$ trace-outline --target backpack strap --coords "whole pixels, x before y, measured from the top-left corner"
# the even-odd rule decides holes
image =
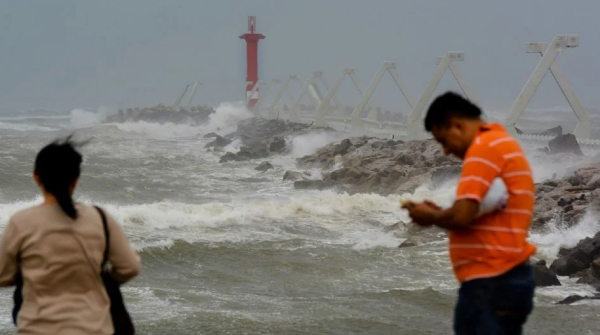
[[[103,259],[101,265],[101,271],[105,268],[108,261],[108,256],[110,241],[110,236],[107,223],[107,219],[105,214],[103,210],[99,207],[98,206],[94,206],[99,213],[102,220],[103,227],[105,236],[105,245],[106,243],[105,249],[103,255]]]

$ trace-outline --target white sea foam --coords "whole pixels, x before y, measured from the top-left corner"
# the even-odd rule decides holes
[[[311,132],[311,133],[290,137],[287,140],[291,147],[291,155],[297,157],[313,154],[321,148],[326,145],[333,142],[339,141],[346,137],[347,135],[339,133],[327,132]]]
[[[558,226],[553,220],[546,225],[549,230],[542,232],[535,232],[530,235],[530,239],[538,248],[538,256],[548,260],[552,260],[556,258],[560,247],[573,247],[581,240],[587,237],[591,237],[600,230],[600,221],[593,213],[587,213],[584,217],[578,224],[570,227]]]

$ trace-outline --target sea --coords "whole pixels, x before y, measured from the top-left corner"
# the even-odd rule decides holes
[[[251,115],[236,103],[222,103],[205,125],[140,122],[104,123],[106,111],[79,109],[63,113],[35,112],[15,112],[0,115],[0,233],[12,214],[21,209],[39,204],[42,199],[32,177],[33,162],[37,151],[52,140],[74,133],[76,138],[90,141],[81,149],[85,157],[82,176],[75,195],[76,201],[103,206],[122,225],[133,248],[141,255],[143,269],[139,276],[122,287],[126,302],[139,334],[452,334],[452,321],[458,286],[449,264],[446,240],[439,240],[416,247],[397,248],[408,237],[403,230],[387,231],[385,227],[400,221],[408,221],[406,213],[398,207],[401,198],[443,200],[453,192],[452,183],[436,190],[425,184],[412,194],[379,195],[338,193],[333,191],[295,190],[292,182],[281,180],[285,170],[297,170],[294,159],[314,152],[325,144],[345,138],[349,134],[315,133],[286,138],[289,154],[268,158],[275,168],[262,173],[254,169],[262,160],[218,163],[222,153],[207,151],[205,133],[216,132],[222,135],[235,130],[237,122]],[[581,301],[571,305],[556,305],[558,301],[574,294],[589,296],[595,291],[589,286],[576,283],[576,279],[561,277],[562,286],[538,288],[535,295],[535,309],[525,327],[525,334],[600,334],[600,300]],[[550,262],[556,258],[559,248],[573,246],[581,239],[600,231],[600,219],[589,213],[581,222],[569,228],[550,221],[546,230],[531,232],[529,239],[539,248],[536,257]],[[534,169],[536,181],[563,175],[582,162],[600,159],[592,154],[578,160],[549,157],[532,147],[525,147]],[[11,316],[13,288],[0,289],[0,334],[14,334]],[[237,151],[242,143],[235,141],[224,150]],[[322,170],[309,170],[312,178],[318,178]]]

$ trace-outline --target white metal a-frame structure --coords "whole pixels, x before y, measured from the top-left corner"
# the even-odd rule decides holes
[[[364,127],[362,119],[360,115],[368,103],[383,76],[388,71],[404,96],[411,108],[414,106],[414,102],[408,92],[408,88],[401,79],[396,69],[396,62],[387,61],[382,63],[380,67],[374,76],[359,102],[355,107],[352,114],[352,124],[355,129],[360,129]],[[369,114],[370,118],[376,117],[376,114]]]
[[[333,99],[340,112],[343,111],[343,106],[336,94],[338,89],[343,82],[346,76],[349,76],[351,80],[361,96],[363,95],[363,91],[360,85],[356,76],[353,68],[345,68],[341,73],[334,83],[332,87],[328,90],[327,94],[318,108],[316,112],[316,126],[323,127],[328,126],[327,122],[325,118],[325,114],[330,105],[330,101]]]
[[[181,102],[190,88],[191,87],[192,89],[188,99],[188,103],[187,103],[186,107],[190,107],[194,97],[197,90],[197,87],[202,85],[202,83],[196,82],[192,83],[187,84],[175,102],[172,106],[172,108],[178,108],[181,103]]]
[[[435,74],[429,82],[425,90],[417,102],[414,106],[408,119],[407,129],[408,137],[411,139],[422,139],[426,137],[422,122],[423,114],[437,86],[443,77],[447,69],[449,69],[458,83],[465,96],[474,103],[477,101],[472,91],[462,76],[458,67],[452,62],[457,61],[464,61],[464,52],[447,52],[445,55],[436,59],[437,63],[437,68]]]
[[[276,107],[284,93],[287,89],[289,85],[289,83],[293,80],[298,80],[298,79],[296,75],[290,75],[285,79],[281,85],[279,90],[275,96],[273,101],[269,107],[268,112],[267,118],[269,119],[273,119],[277,118],[277,114]],[[276,80],[274,81],[278,82],[280,81]]]
[[[329,85],[325,77],[321,71],[316,71],[305,81],[300,92],[296,96],[292,105],[290,109],[290,113],[289,117],[290,121],[295,122],[300,122],[300,119],[298,115],[298,108],[300,104],[301,100],[307,92],[318,110],[323,101],[323,100],[316,84],[318,79],[329,93],[330,89]],[[335,101],[338,106],[338,108],[342,108],[340,100],[335,95]]]
[[[591,134],[591,121],[586,111],[581,104],[572,87],[555,61],[559,53],[569,48],[579,47],[579,35],[556,35],[550,44],[542,43],[531,43],[527,44],[526,53],[540,53],[542,57],[515,101],[512,106],[511,110],[505,123],[508,130],[516,134],[516,124],[527,106],[548,70],[551,72],[562,92],[579,121],[573,134],[578,138],[590,138]]]

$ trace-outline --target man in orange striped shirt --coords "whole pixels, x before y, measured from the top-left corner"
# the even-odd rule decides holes
[[[454,272],[461,285],[455,312],[454,329],[456,334],[522,334],[522,327],[533,308],[534,285],[533,272],[528,260],[537,248],[526,241],[533,212],[535,190],[531,169],[524,153],[515,139],[500,124],[488,124],[481,117],[482,111],[476,106],[455,93],[446,93],[432,102],[425,119],[425,127],[443,147],[445,154],[453,154],[464,161],[453,207],[443,210],[431,202],[417,203],[410,202],[402,206],[407,209],[414,223],[421,225],[435,225],[449,230],[449,252]],[[504,207],[485,215],[478,215],[481,204],[495,178],[501,178],[507,188],[508,199]]]

